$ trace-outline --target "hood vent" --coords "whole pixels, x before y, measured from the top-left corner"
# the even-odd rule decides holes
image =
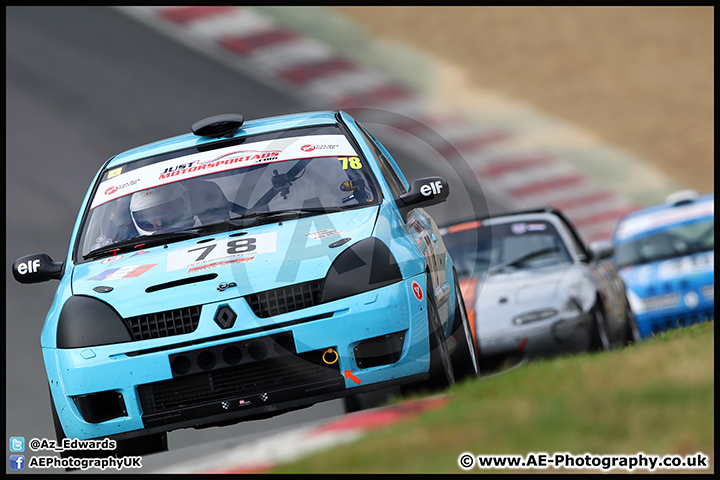
[[[165,289],[167,289],[189,284],[201,282],[211,280],[217,278],[218,274],[214,273],[213,274],[209,274],[186,278],[174,281],[156,285],[148,287],[145,291],[146,293],[150,293]]]

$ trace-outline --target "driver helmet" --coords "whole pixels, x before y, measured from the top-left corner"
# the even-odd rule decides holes
[[[132,195],[130,203],[130,210],[133,223],[141,235],[148,235],[188,228],[195,223],[189,207],[188,193],[185,187],[177,183],[173,183],[137,192]]]

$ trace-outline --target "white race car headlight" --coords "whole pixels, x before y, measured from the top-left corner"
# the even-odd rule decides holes
[[[642,300],[633,290],[627,289],[626,294],[631,310],[636,314],[640,314],[645,313],[645,306]]]

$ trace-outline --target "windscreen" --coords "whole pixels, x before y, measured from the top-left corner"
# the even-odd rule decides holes
[[[714,217],[695,219],[695,220],[650,231],[623,242],[617,244],[615,248],[614,260],[618,267],[647,263],[691,254],[704,251],[714,250]]]
[[[714,197],[703,200],[638,214],[622,219],[619,223],[614,236],[615,250],[613,259],[617,266],[621,267],[652,262],[714,249]]]
[[[452,258],[460,277],[476,276],[488,271],[493,271],[498,268],[515,270],[520,269],[535,268],[572,261],[562,239],[553,225],[544,221],[534,221],[532,222],[515,222],[492,226],[485,224],[473,229],[466,229],[452,233],[452,228],[443,236],[443,240]]]
[[[94,250],[135,238],[184,230],[236,220],[283,212],[300,211],[317,214],[375,205],[380,201],[380,190],[367,162],[342,133],[302,136],[301,135],[257,141],[249,140],[239,145],[199,152],[195,149],[189,154],[151,162],[146,159],[111,169],[103,175],[92,199],[79,238],[79,252],[82,257]]]

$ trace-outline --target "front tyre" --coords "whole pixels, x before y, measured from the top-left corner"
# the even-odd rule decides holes
[[[455,270],[453,268],[453,274],[456,296],[456,304],[452,336],[455,340],[457,344],[451,355],[452,364],[455,381],[460,381],[470,378],[475,378],[479,376],[479,360],[477,354],[477,350],[468,318],[466,309]]]
[[[444,336],[440,319],[433,292],[431,281],[428,279],[426,288],[427,302],[428,318],[430,337],[430,377],[428,382],[428,386],[431,391],[441,391],[451,386],[455,383],[455,379],[452,362],[448,348],[447,340]]]
[[[640,342],[642,338],[637,321],[634,313],[631,309],[629,303],[626,303],[626,336],[624,340],[624,345],[627,346],[636,343]]]
[[[390,387],[374,391],[353,395],[347,396],[343,398],[343,404],[345,413],[350,413],[382,406],[390,402],[393,396],[399,393],[399,387]]]
[[[452,362],[448,348],[447,341],[444,336],[437,307],[435,301],[431,282],[428,274],[428,279],[425,292],[427,300],[430,358],[429,379],[423,383],[414,383],[401,385],[401,391],[404,396],[411,396],[426,392],[434,393],[445,389],[454,384],[455,380]]]
[[[607,322],[601,305],[598,299],[598,301],[592,310],[592,328],[590,350],[593,351],[609,351],[611,348],[609,337]]]

